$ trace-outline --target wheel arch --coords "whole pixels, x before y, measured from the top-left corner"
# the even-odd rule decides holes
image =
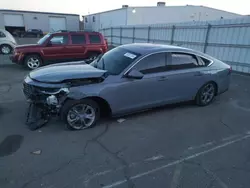
[[[202,87],[209,83],[213,83],[215,86],[216,91],[215,94],[216,96],[218,93],[218,83],[216,81],[212,80],[205,82],[199,89],[198,87],[197,93],[196,91],[195,98],[196,98],[198,94],[199,93],[201,88],[204,88]]]
[[[68,97],[64,102],[64,105],[67,101],[72,100],[76,100],[89,99],[94,101],[99,105],[100,109],[100,113],[102,117],[104,117],[111,116],[112,114],[112,110],[109,103],[104,98],[97,96],[85,96],[87,97],[76,98],[72,97]]]
[[[28,53],[24,53],[23,62],[28,56],[32,55],[36,55],[39,56],[39,57],[41,60],[43,64],[44,60],[42,56],[39,52],[26,52]]]

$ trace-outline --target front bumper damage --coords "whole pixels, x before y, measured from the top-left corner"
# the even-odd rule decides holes
[[[60,110],[67,97],[69,90],[66,88],[60,88],[55,89],[38,87],[24,82],[23,86],[23,92],[29,103],[29,106],[27,112],[26,124],[29,128],[31,130],[36,130],[46,125],[53,116],[57,116],[60,114]]]

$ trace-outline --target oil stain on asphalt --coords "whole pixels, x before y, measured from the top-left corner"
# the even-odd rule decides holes
[[[0,144],[0,158],[3,157],[8,156],[16,152],[20,147],[23,141],[23,136],[21,135],[10,135],[6,137]]]

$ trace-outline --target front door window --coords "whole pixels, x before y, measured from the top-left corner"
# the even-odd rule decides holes
[[[50,40],[50,43],[53,45],[63,45],[68,44],[68,35],[55,35],[57,36],[53,36]]]

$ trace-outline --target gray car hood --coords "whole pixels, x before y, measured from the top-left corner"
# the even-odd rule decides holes
[[[83,62],[72,62],[70,63],[64,63],[56,64],[44,67],[31,71],[29,75],[31,79],[41,82],[50,83],[58,83],[62,82],[66,80],[77,79],[91,78],[95,78],[102,77],[106,71],[107,70],[101,70],[93,67],[93,66],[86,64]]]

